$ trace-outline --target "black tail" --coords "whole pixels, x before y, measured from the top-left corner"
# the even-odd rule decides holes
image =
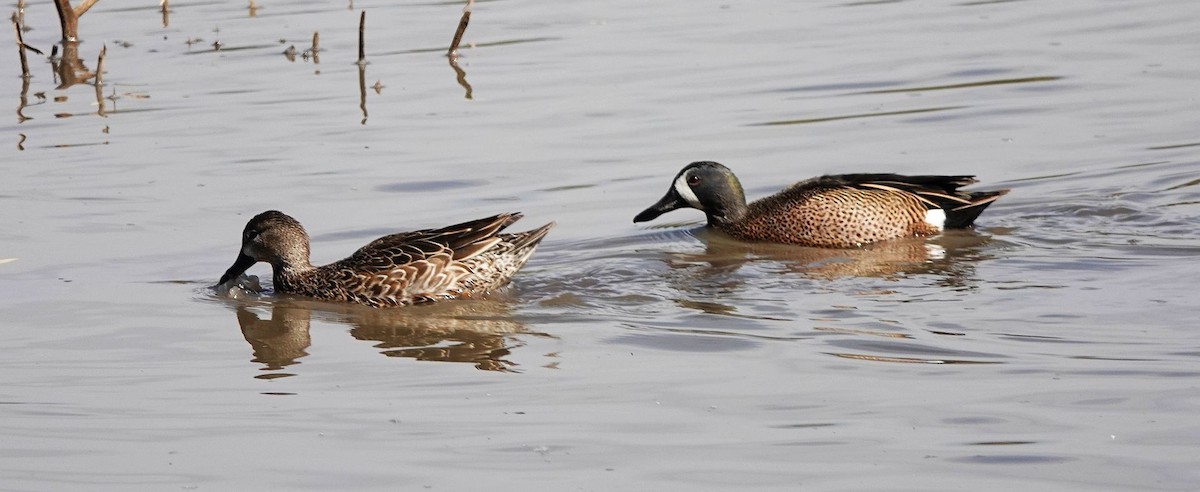
[[[952,204],[944,208],[947,215],[944,227],[948,229],[955,228],[968,228],[990,204],[1011,190],[1008,189],[985,192],[972,192],[966,193],[971,203],[965,204]]]
[[[911,193],[924,202],[928,209],[943,209],[946,213],[945,228],[966,228],[971,226],[976,218],[994,201],[1011,190],[1007,189],[983,192],[974,192],[960,191],[958,188],[976,183],[974,176],[966,175],[918,175],[914,176],[891,174],[849,174],[843,175],[826,176],[819,178],[824,184],[862,188],[891,190]]]

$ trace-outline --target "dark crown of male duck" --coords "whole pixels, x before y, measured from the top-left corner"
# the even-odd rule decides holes
[[[278,292],[335,301],[353,302],[376,307],[393,306],[476,296],[504,285],[526,262],[554,223],[530,231],[513,234],[500,234],[504,229],[522,217],[520,213],[506,213],[440,228],[393,234],[376,239],[346,258],[328,265],[316,267],[311,264],[309,236],[299,222],[284,213],[272,210],[257,215],[248,222],[243,232],[242,247],[236,261],[220,279],[219,285],[236,278],[259,261],[272,264],[274,289]]]
[[[778,193],[747,204],[741,184],[729,168],[716,162],[703,161],[690,163],[677,174],[665,196],[635,217],[634,222],[649,221],[667,212],[682,208],[694,208],[705,212],[709,226],[740,240],[781,243],[821,247],[853,247],[898,237],[935,235],[945,229],[970,227],[986,207],[1010,190],[975,192],[959,191],[960,187],[976,183],[974,176],[871,174],[826,175],[797,183]]]

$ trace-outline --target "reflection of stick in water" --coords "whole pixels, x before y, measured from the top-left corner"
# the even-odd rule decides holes
[[[468,25],[472,7],[475,0],[468,0],[468,4],[463,10],[463,14],[450,46],[447,52],[447,56],[453,57],[457,57],[457,50],[460,44],[463,35]]]
[[[106,42],[99,53],[97,63],[97,68],[95,74],[95,85],[100,86],[103,82],[102,76],[103,70],[103,64],[105,59],[107,47],[106,49]]]
[[[30,118],[24,115],[23,111],[28,105],[28,93],[30,85],[30,77],[27,76],[22,78],[22,87],[19,99],[19,105],[16,112],[18,119],[18,123],[22,123]],[[18,143],[18,150],[24,150],[20,143]],[[22,134],[21,143],[25,140],[24,134]]]
[[[366,105],[365,65],[365,63],[360,63],[358,66],[359,81],[360,97],[360,109],[361,107],[363,117],[361,121],[361,125],[365,125],[368,117]]]
[[[450,65],[456,74],[456,79],[460,86],[462,86],[465,90],[465,99],[473,99],[471,84],[467,83],[465,71],[459,66],[456,56],[450,56],[448,59]]]

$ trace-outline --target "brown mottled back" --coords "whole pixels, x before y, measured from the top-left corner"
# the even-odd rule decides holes
[[[519,216],[490,218],[468,227],[460,225],[438,230],[403,233],[381,238],[362,248],[350,257],[293,279],[279,279],[290,292],[330,300],[355,302],[377,307],[403,305],[448,299],[476,297],[501,286],[523,266],[553,224],[519,234],[496,234],[499,230],[515,221]]]
[[[938,230],[925,222],[926,208],[918,198],[910,193],[887,190],[868,190],[845,187],[798,187],[750,203],[744,220],[729,225],[725,232],[740,239],[765,241],[824,247],[851,247],[904,236],[937,234]]]

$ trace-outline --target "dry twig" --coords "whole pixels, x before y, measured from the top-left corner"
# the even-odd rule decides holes
[[[453,57],[457,57],[457,50],[460,44],[463,35],[468,25],[472,7],[475,0],[468,0],[468,4],[464,7],[462,16],[460,22],[452,40],[452,42],[447,52],[447,56]]]
[[[26,46],[23,40],[23,35],[19,19],[17,13],[14,12],[11,17],[16,33],[16,41],[20,59],[22,71],[22,77],[26,79],[31,78],[27,58],[25,52]]]
[[[107,50],[106,43],[100,51],[97,62],[97,66],[95,74],[94,85],[98,109],[97,114],[102,117],[106,117],[107,113],[103,95],[103,74],[104,62]]]
[[[365,42],[364,38],[365,34],[365,10],[360,13],[359,37],[358,48],[358,59],[357,63],[363,66],[366,62],[365,57]]]
[[[98,0],[85,0],[76,7],[71,7],[70,0],[54,0],[59,16],[63,42],[78,42],[78,18],[85,14]]]

